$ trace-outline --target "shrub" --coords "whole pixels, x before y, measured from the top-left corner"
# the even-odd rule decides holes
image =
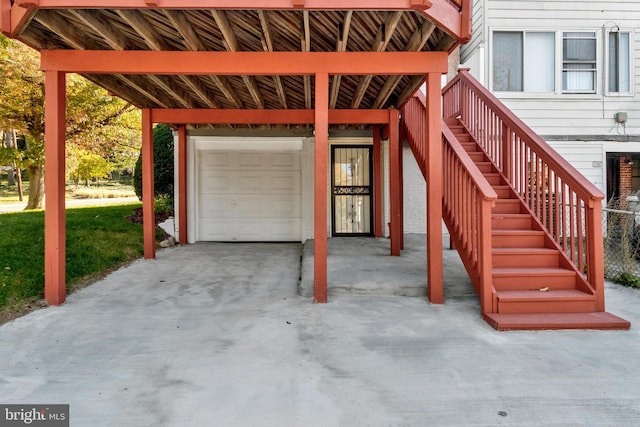
[[[616,279],[616,282],[620,283],[621,285],[633,288],[640,288],[640,278],[637,276],[633,274],[624,272],[625,273],[621,273]]]
[[[160,197],[165,197],[171,200],[169,207],[173,205],[174,176],[173,137],[170,127],[164,124],[159,124],[154,128],[153,135],[154,157],[154,195],[156,199]],[[142,156],[140,154],[136,163],[134,173],[134,188],[137,196],[142,200]]]

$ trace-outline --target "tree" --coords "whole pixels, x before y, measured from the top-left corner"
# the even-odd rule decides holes
[[[24,136],[26,143],[22,149],[0,149],[0,163],[5,164],[13,160],[27,170],[30,182],[29,197],[27,209],[37,209],[43,206],[44,190],[44,76],[39,67],[39,53],[19,42],[0,36],[0,125],[0,129],[15,129]],[[81,150],[87,150],[116,162],[125,159],[129,167],[133,166],[134,153],[138,151],[140,138],[139,111],[133,106],[118,98],[110,96],[108,92],[78,75],[70,74],[67,79],[67,126],[66,130],[67,156],[72,158]]]
[[[173,200],[174,182],[174,140],[172,132],[169,126],[165,124],[159,124],[154,128],[153,133],[154,159],[154,197],[166,197]],[[142,158],[141,153],[135,165],[134,178],[134,188],[137,196],[142,199]]]
[[[94,153],[83,150],[82,149],[78,154],[78,163],[71,173],[71,174],[77,185],[80,181],[84,181],[86,186],[89,186],[89,180],[95,179],[106,178],[108,177],[110,172],[114,170],[114,165],[103,157]]]

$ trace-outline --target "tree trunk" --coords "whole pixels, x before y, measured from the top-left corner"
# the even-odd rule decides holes
[[[28,202],[25,210],[40,209],[44,207],[44,172],[42,167],[36,166],[30,166],[26,169],[28,170],[30,185],[28,197]]]

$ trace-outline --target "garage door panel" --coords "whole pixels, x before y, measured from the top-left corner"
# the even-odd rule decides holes
[[[209,150],[200,152],[198,175],[198,240],[231,241],[299,241],[301,237],[301,188],[300,151]]]

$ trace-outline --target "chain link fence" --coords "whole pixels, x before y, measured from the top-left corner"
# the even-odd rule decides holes
[[[628,286],[640,287],[640,212],[617,209],[616,203],[609,203],[609,207],[603,209],[604,255],[605,278]]]

